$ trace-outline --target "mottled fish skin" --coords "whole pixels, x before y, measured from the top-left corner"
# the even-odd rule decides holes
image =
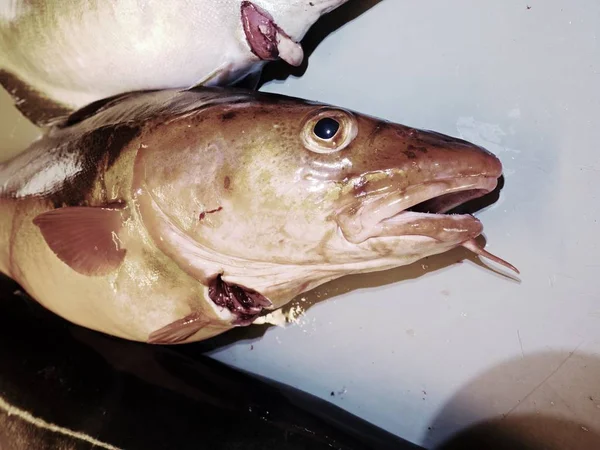
[[[503,169],[499,160],[485,149],[459,139],[384,121],[339,108],[295,98],[238,89],[212,87],[126,94],[90,105],[49,130],[26,151],[0,167],[0,270],[16,280],[29,294],[47,308],[76,324],[131,340],[170,344],[198,341],[252,322],[264,311],[281,307],[298,295],[339,276],[394,268],[463,244],[479,252],[473,239],[483,231],[480,221],[469,215],[424,214],[421,210],[440,212],[494,190]],[[416,204],[422,205],[413,211],[406,210]]]
[[[4,0],[0,5],[0,84],[12,95],[19,110],[36,125],[47,126],[60,117],[97,100],[132,91],[172,88],[181,89],[199,85],[230,85],[250,76],[256,83],[265,62],[281,58],[296,66],[303,61],[303,53],[299,42],[314,23],[323,15],[344,4],[347,0],[174,0],[127,0],[90,2],[86,0]]]

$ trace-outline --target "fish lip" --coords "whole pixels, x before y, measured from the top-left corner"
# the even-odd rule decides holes
[[[479,236],[483,230],[481,222],[471,214],[446,214],[446,212],[467,202],[488,194],[494,190],[498,183],[498,176],[474,175],[433,180],[410,186],[403,190],[380,195],[367,193],[362,196],[362,204],[354,210],[348,208],[338,213],[337,221],[345,239],[354,244],[360,244],[370,239],[392,237],[418,236],[444,242],[462,243]],[[413,207],[433,201],[445,197],[448,202],[441,202],[441,209],[428,212],[410,211]],[[457,196],[454,202],[452,196]]]

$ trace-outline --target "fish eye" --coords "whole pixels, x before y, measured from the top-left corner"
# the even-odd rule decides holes
[[[335,136],[338,131],[340,126],[339,122],[334,119],[329,117],[325,117],[317,122],[314,127],[314,134],[319,138],[325,140],[331,139]]]
[[[321,108],[309,114],[304,123],[301,135],[304,145],[309,150],[318,153],[325,154],[337,152],[343,150],[353,141],[357,134],[357,124],[354,115],[350,112],[340,109]]]

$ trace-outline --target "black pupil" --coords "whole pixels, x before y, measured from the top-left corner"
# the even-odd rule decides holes
[[[340,125],[335,119],[329,118],[324,118],[319,120],[316,124],[314,128],[314,134],[318,137],[322,139],[327,140],[331,139],[336,134],[339,129]]]

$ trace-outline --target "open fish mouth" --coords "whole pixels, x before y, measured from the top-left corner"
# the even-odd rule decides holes
[[[483,224],[471,214],[446,214],[452,210],[468,202],[488,194],[496,188],[498,181],[497,177],[483,176],[470,176],[430,181],[414,185],[400,191],[377,193],[385,188],[357,196],[361,201],[360,206],[347,207],[338,216],[338,222],[345,238],[350,242],[358,244],[374,238],[415,236],[464,247],[480,256],[485,257],[518,273],[518,268],[483,249],[475,240],[483,232]]]
[[[302,62],[304,57],[304,53],[300,44],[296,42],[280,27],[277,24],[271,15],[267,11],[250,1],[242,1],[241,8],[242,23],[247,42],[252,52],[262,60],[267,61],[271,61],[281,58],[289,64],[293,66],[299,66]]]

